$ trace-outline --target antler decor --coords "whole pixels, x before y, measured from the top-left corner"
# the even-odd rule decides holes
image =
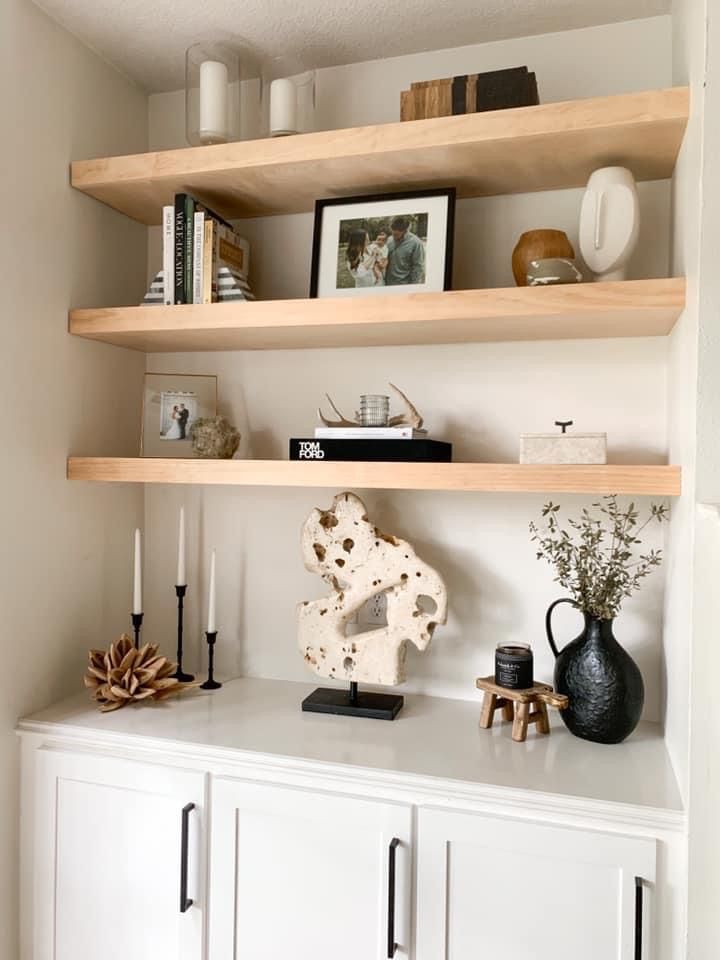
[[[88,666],[84,681],[86,687],[90,689],[92,698],[99,703],[102,713],[122,708],[128,703],[146,700],[163,700],[196,684],[182,683],[173,677],[178,665],[158,654],[158,645],[146,644],[137,650],[128,634],[123,634],[118,640],[113,642],[107,652],[102,650],[90,650],[88,656]]]
[[[390,388],[398,395],[405,408],[404,412],[389,419],[388,425],[393,427],[407,425],[419,431],[423,426],[424,420],[417,409],[403,392],[395,384],[389,383]],[[318,408],[318,417],[326,427],[358,427],[362,426],[357,413],[355,420],[350,420],[343,415],[328,394],[325,395],[333,412],[338,416],[339,420],[332,420],[324,416],[322,410]]]

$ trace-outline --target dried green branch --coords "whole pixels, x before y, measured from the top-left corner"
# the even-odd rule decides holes
[[[641,523],[634,502],[622,511],[615,496],[607,496],[582,511],[579,519],[567,519],[568,532],[560,522],[558,505],[549,502],[543,507],[541,525],[530,523],[531,540],[537,544],[537,558],[547,561],[556,571],[555,581],[567,590],[582,611],[602,619],[612,619],[618,614],[624,600],[640,588],[641,581],[662,563],[662,550],[639,553],[637,548],[643,543],[639,536],[651,522],[664,522],[670,516],[667,505],[652,504],[647,518]]]

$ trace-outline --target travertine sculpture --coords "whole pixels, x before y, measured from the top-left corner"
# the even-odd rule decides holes
[[[447,622],[447,595],[445,585],[437,572],[418,557],[407,542],[380,532],[368,519],[365,506],[357,496],[346,492],[336,496],[329,511],[314,509],[306,521],[301,535],[305,568],[320,575],[334,589],[329,597],[299,604],[299,645],[307,665],[319,676],[340,680],[396,686],[405,680],[406,643],[411,640],[419,650],[427,649],[436,624]],[[346,637],[347,623],[365,602],[380,592],[385,592],[387,599],[387,626]]]

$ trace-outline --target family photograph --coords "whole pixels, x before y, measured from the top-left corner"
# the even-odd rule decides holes
[[[161,440],[186,440],[190,439],[189,433],[190,427],[196,418],[197,406],[197,399],[191,394],[162,393],[161,398],[161,413],[160,436]]]
[[[390,217],[373,217],[340,221],[337,266],[337,289],[424,284],[426,279],[426,253],[428,213],[394,215]]]

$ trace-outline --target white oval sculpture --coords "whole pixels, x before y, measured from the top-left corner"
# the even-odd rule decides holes
[[[333,594],[323,599],[298,604],[299,630],[299,647],[308,666],[319,676],[338,680],[396,686],[405,680],[406,643],[410,640],[420,650],[427,649],[436,624],[447,622],[447,595],[445,585],[437,572],[418,557],[407,542],[382,533],[369,521],[364,504],[356,495],[346,492],[336,496],[329,511],[313,510],[304,524],[302,535],[303,558],[306,569],[319,575],[333,587]],[[387,597],[387,626],[346,637],[347,624],[364,603],[382,591]]]
[[[589,179],[582,203],[579,236],[580,249],[585,262],[597,280],[625,280],[627,264],[636,246],[639,232],[639,202],[635,181],[631,172],[624,167],[606,167],[595,171]]]

